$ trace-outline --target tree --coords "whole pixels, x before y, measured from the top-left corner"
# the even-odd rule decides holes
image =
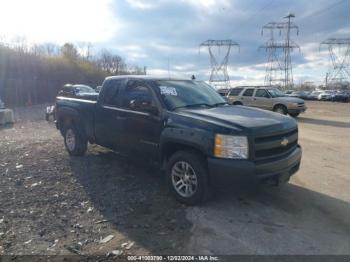
[[[71,61],[77,61],[79,56],[76,47],[71,43],[66,43],[62,46],[61,50],[63,57]]]
[[[100,54],[99,58],[97,60],[98,67],[103,71],[107,72],[109,74],[118,75],[124,73],[126,70],[126,65],[123,59],[118,55],[114,55],[109,51],[105,49],[103,49]]]

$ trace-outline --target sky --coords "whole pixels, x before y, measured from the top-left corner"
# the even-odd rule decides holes
[[[299,34],[292,32],[292,38],[300,47],[300,52],[295,49],[292,55],[295,83],[309,81],[319,84],[324,80],[329,64],[329,57],[327,49],[319,44],[324,40],[331,37],[350,37],[350,0],[316,0],[312,1],[302,0],[196,0],[78,0],[0,0],[0,38],[5,39],[14,39],[19,36],[25,38],[28,43],[54,42],[59,44],[70,42],[80,45],[84,43],[91,43],[95,52],[103,48],[109,49],[123,57],[128,63],[140,66],[146,66],[149,74],[179,77],[190,77],[193,73],[198,79],[208,80],[210,72],[210,64],[208,50],[204,48],[199,49],[199,44],[209,39],[231,39],[239,43],[240,48],[232,48],[228,68],[232,85],[251,84],[263,84],[267,54],[264,49],[258,49],[270,38],[268,33],[261,34],[262,26],[272,21],[283,21],[283,17],[290,13],[295,13],[294,23],[299,26]],[[221,56],[225,50],[220,50]]]

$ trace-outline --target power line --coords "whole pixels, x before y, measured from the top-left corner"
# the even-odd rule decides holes
[[[316,11],[306,16],[300,18],[302,19],[309,18],[313,16],[316,16],[326,11],[330,11],[329,10],[334,8],[335,7],[347,1],[348,0],[341,0],[328,6],[322,9]]]

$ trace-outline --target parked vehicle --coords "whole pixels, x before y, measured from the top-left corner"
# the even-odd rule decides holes
[[[286,96],[292,95],[291,94],[295,91],[292,90],[287,90],[284,92]]]
[[[221,96],[226,97],[228,94],[230,90],[231,89],[218,89],[217,91]]]
[[[53,116],[53,120],[57,119],[55,117],[55,105],[50,105],[52,106],[47,106],[46,108],[45,117],[46,121],[49,121],[51,116],[52,118]]]
[[[58,96],[62,96],[76,98],[82,98],[90,100],[96,100],[98,96],[98,94],[94,89],[89,86],[80,84],[70,85],[72,84],[65,84],[62,89],[59,91]]]
[[[323,91],[312,91],[308,96],[308,100],[318,100],[318,98],[319,94],[323,93],[321,92]]]
[[[318,96],[318,100],[323,101],[330,101],[334,92],[330,91],[325,91],[321,92]]]
[[[301,149],[298,143],[298,129],[296,121],[292,118],[266,111],[247,107],[230,106],[214,89],[205,83],[191,80],[179,80],[141,76],[116,76],[106,78],[96,101],[66,97],[57,97],[57,126],[64,138],[65,147],[70,155],[77,156],[83,155],[87,149],[88,142],[97,144],[136,158],[144,159],[163,167],[170,188],[178,201],[187,204],[197,204],[208,198],[211,186],[226,185],[239,178],[251,181],[273,181],[277,184],[287,182],[291,176],[298,171],[301,159]]]
[[[331,100],[334,102],[349,102],[350,100],[350,92],[342,91],[336,93],[331,96]]]
[[[304,100],[297,98],[292,97],[288,97],[282,92],[275,88],[267,86],[261,86],[257,87],[253,86],[247,86],[241,87],[233,88],[228,95],[228,100],[231,104],[236,105],[242,105],[255,107],[276,112],[283,114],[288,114],[296,118],[300,113],[305,112],[306,108]]]
[[[300,98],[304,100],[308,99],[308,97],[310,93],[311,92],[303,91],[295,91],[290,94],[288,95],[291,97],[295,97]]]
[[[95,90],[98,94],[101,90],[102,86],[97,86]]]

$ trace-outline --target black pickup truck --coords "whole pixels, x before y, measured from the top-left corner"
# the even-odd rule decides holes
[[[164,170],[171,190],[179,201],[186,204],[196,204],[206,199],[213,185],[226,185],[240,178],[250,178],[255,181],[269,180],[278,183],[286,182],[299,169],[301,158],[301,149],[298,143],[298,130],[296,121],[290,117],[267,111],[240,106],[229,105],[214,89],[205,83],[191,80],[179,80],[141,76],[116,76],[106,78],[96,101],[58,96],[56,101],[57,111],[56,125],[63,136],[66,148],[70,155],[82,155],[86,152],[88,141],[131,156],[158,163]]]

